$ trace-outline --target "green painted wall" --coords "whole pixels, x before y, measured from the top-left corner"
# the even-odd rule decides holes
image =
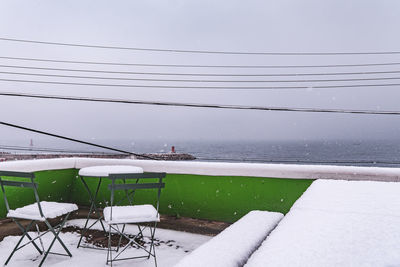
[[[161,195],[160,213],[165,214],[231,222],[235,221],[251,210],[257,209],[287,213],[293,204],[314,180],[306,179],[292,179],[249,177],[211,176],[196,175],[168,174],[165,180],[166,186]],[[66,201],[89,206],[89,197],[82,183],[77,175],[78,171],[73,169],[66,170],[43,171],[36,172],[41,200]],[[156,192],[151,190],[141,190],[136,193],[135,202],[139,204],[151,202],[156,196]],[[102,184],[97,202],[103,208],[110,198],[107,186],[110,180],[104,179]],[[18,205],[24,205],[33,202],[33,195],[23,194],[13,194],[11,199]],[[85,178],[94,193],[98,178]],[[5,213],[4,203],[0,199],[0,217],[4,217]],[[123,191],[117,198],[123,198]]]
[[[36,179],[35,180],[38,184],[38,190],[39,196],[42,201],[64,201],[66,202],[71,201],[72,180],[78,171],[74,169],[68,169],[64,170],[54,170],[35,172]],[[7,187],[5,188],[10,208],[20,207],[35,202],[34,194],[32,189],[26,188]],[[0,189],[0,218],[5,217],[6,213],[4,202],[3,194]],[[27,181],[26,179],[15,178],[13,180]]]
[[[251,210],[257,209],[287,213],[293,204],[309,186],[314,181],[307,179],[285,179],[250,177],[210,176],[194,175],[168,174],[165,180],[166,186],[161,195],[160,213],[165,214],[231,222],[235,221]],[[80,180],[75,178],[72,194],[72,198],[77,203],[81,205],[88,205],[88,196]],[[147,203],[153,199],[156,195],[156,191],[143,190],[137,192],[135,196],[136,203]],[[105,202],[109,199],[109,192],[107,188],[108,181],[105,179],[101,187],[98,202],[99,206],[104,206]],[[97,179],[90,178],[86,178],[93,192],[97,184]]]

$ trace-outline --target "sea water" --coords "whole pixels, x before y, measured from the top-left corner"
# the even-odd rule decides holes
[[[309,140],[287,141],[259,141],[239,140],[235,141],[207,140],[163,140],[161,138],[157,140],[90,140],[91,142],[116,148],[136,153],[167,153],[171,151],[171,147],[174,146],[177,153],[187,153],[195,156],[197,161],[251,162],[266,163],[311,164],[326,164],[343,165],[366,166],[384,166],[395,167],[400,166],[400,141],[394,140]],[[53,140],[45,139],[47,140],[34,140],[32,148],[54,148],[80,151],[83,152],[96,151],[104,153],[113,153],[112,151],[102,150],[97,148],[65,141]],[[29,144],[27,140],[23,141],[5,142],[9,145],[18,145]],[[14,153],[47,153],[33,151],[10,151]],[[0,151],[9,152],[9,150],[4,150],[0,149]]]
[[[327,141],[191,141],[159,142],[155,141],[151,142],[144,141],[135,143],[129,146],[123,147],[139,153],[160,152],[169,152],[173,145],[178,153],[187,153],[195,156],[197,160],[206,161],[247,162],[266,162],[306,164],[326,164],[345,165],[368,166],[400,166],[400,141],[392,140],[354,141],[350,140],[332,141]]]

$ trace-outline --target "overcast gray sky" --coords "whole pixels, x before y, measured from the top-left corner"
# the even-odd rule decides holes
[[[219,1],[170,0],[122,1],[52,1],[2,1],[0,5],[0,37],[87,44],[151,48],[276,52],[337,52],[400,51],[400,40],[398,28],[400,24],[400,1],[345,0],[271,1],[241,0]],[[197,140],[220,139],[238,140],[339,139],[397,138],[400,133],[400,116],[393,116],[243,111],[172,107],[55,101],[6,97],[0,96],[1,120],[86,140],[114,139],[127,140],[153,139],[164,140]],[[0,92],[16,92],[165,101],[269,106],[399,110],[399,87],[384,87],[290,90],[217,90],[126,88],[19,83],[0,81]],[[271,65],[336,64],[400,62],[400,55],[306,56],[269,56],[188,54],[66,47],[0,41],[0,56],[27,57],[90,61],[172,64],[234,64]],[[120,71],[149,71],[195,73],[264,73],[396,70],[397,66],[318,69],[195,69],[142,67],[100,66],[19,61],[0,59],[2,65],[79,68]],[[0,79],[15,79],[110,83],[183,85],[178,83],[154,82],[73,80],[66,78],[33,77],[0,73]],[[1,139],[29,138],[34,135],[0,126]],[[36,73],[71,74],[51,71],[19,70],[1,67],[0,71],[22,71]],[[393,80],[362,83],[395,83],[400,81]],[[215,85],[245,86],[250,84],[237,84],[228,83]],[[396,77],[395,74],[381,75],[371,77]],[[329,84],[352,84],[349,82],[337,82]],[[288,85],[275,82],[276,86]],[[121,77],[117,74],[106,77]],[[184,83],[188,85],[200,85],[193,83]],[[256,83],[260,86],[269,84]]]

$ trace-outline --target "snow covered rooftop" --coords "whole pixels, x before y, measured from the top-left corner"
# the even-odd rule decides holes
[[[157,229],[156,233],[157,243],[156,249],[158,266],[173,266],[187,254],[211,238],[208,236],[175,231],[171,230]],[[72,258],[50,254],[43,265],[47,266],[79,266],[92,267],[105,266],[107,251],[76,247],[80,236],[77,232],[66,232],[60,234],[61,239],[63,240],[73,256]],[[9,264],[9,266],[21,267],[34,266],[38,264],[41,258],[33,246],[30,245],[23,248],[16,253]],[[19,236],[7,236],[0,244],[0,264],[3,264],[13,248],[19,239]],[[130,260],[118,262],[112,265],[119,266],[154,267],[154,261],[151,257],[149,260],[143,259]],[[78,220],[72,220],[67,223],[67,226],[77,226],[82,228],[85,220],[80,219]],[[141,249],[130,248],[126,250],[127,256],[133,256],[139,253],[143,254]],[[53,236],[48,234],[43,237],[44,247],[47,247]],[[133,233],[137,232],[137,227],[131,225],[126,228],[127,233]],[[63,252],[61,247],[56,241],[54,252]],[[100,225],[98,223],[94,228],[101,230]],[[32,231],[31,236],[34,237],[38,234]]]
[[[249,259],[245,267],[277,266],[400,266],[400,183],[392,182],[325,180],[316,180],[307,190]],[[208,241],[211,237],[167,230],[158,229],[156,236],[158,240],[157,255],[159,266],[173,266],[195,249]],[[46,266],[103,266],[105,262],[106,252],[81,248],[77,250],[76,246],[80,234],[73,232],[67,232],[60,235],[74,256],[70,258],[50,255],[46,262]],[[39,257],[31,246],[27,246],[11,260],[12,266],[29,266]],[[0,244],[0,263],[4,262],[12,247],[17,241],[19,237],[7,236]],[[153,260],[135,260],[134,266],[153,266]],[[246,232],[263,234],[257,227],[248,227]],[[73,220],[68,224],[82,227],[84,220]],[[130,266],[134,264],[130,261],[118,263],[118,266]],[[250,238],[244,239],[239,236],[237,240],[231,242],[242,242]],[[218,244],[218,238],[208,244]],[[136,231],[135,227],[126,231]],[[230,229],[238,228],[233,225]],[[136,253],[134,248],[131,253]]]
[[[252,256],[247,263],[246,267],[261,266],[380,266],[400,266],[400,183],[363,181],[348,181],[316,180],[294,205],[290,211],[284,218],[261,246]]]

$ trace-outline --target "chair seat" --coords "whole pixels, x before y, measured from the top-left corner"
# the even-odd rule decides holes
[[[112,221],[111,218],[111,207],[104,208],[103,212],[105,220],[108,224],[136,223],[147,222],[156,222],[160,221],[159,215],[156,209],[152,205],[147,204],[143,205],[121,206],[112,206]]]
[[[37,203],[31,204],[14,210],[10,210],[7,215],[7,217],[12,218],[16,218],[34,220],[44,221],[46,217],[46,219],[50,219],[67,214],[73,211],[78,210],[78,206],[76,204],[64,203],[53,202],[41,201],[40,203],[42,210],[43,214],[45,218],[41,217]]]

